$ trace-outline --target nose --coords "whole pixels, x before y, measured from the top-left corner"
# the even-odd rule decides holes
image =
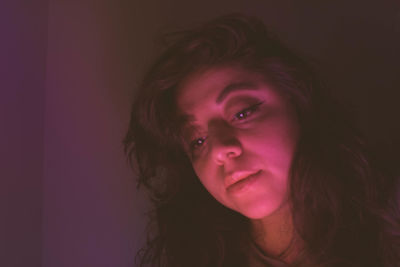
[[[218,125],[220,126],[213,129],[210,142],[212,147],[211,155],[214,162],[219,165],[224,165],[227,161],[240,156],[242,153],[242,146],[240,142],[233,129],[229,127]]]
[[[230,159],[236,158],[242,154],[242,150],[240,146],[236,144],[232,143],[226,144],[220,143],[216,144],[214,142],[213,149],[213,158],[216,164],[221,165],[223,165]]]

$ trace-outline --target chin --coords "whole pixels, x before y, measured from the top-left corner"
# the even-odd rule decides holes
[[[264,204],[258,205],[251,205],[253,206],[247,208],[240,211],[241,214],[250,219],[262,219],[269,216],[273,214],[279,209],[279,205]]]

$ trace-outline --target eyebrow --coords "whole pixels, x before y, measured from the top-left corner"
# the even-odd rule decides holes
[[[238,82],[236,83],[232,83],[226,86],[221,92],[218,96],[216,100],[216,103],[219,104],[231,93],[235,91],[244,90],[257,90],[258,88],[254,83],[248,82]]]

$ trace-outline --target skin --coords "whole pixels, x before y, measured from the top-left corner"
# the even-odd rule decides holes
[[[193,73],[184,80],[177,93],[176,97],[179,110],[190,118],[190,122],[185,129],[184,134],[185,148],[192,162],[193,167],[200,181],[214,198],[225,206],[242,214],[251,220],[256,241],[270,255],[276,256],[288,246],[293,235],[290,213],[287,200],[289,172],[299,133],[299,128],[295,112],[287,99],[274,88],[267,83],[262,75],[249,71],[237,66],[221,66],[206,69]]]

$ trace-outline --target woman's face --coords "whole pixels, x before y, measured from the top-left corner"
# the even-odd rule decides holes
[[[184,130],[185,149],[191,159],[193,167],[200,181],[214,198],[227,207],[238,212],[251,219],[259,219],[267,217],[286,204],[289,171],[297,142],[299,129],[295,113],[288,101],[266,82],[262,75],[236,67],[216,67],[195,73],[186,78],[179,89],[177,95],[177,101],[180,111],[189,116],[190,121]]]

